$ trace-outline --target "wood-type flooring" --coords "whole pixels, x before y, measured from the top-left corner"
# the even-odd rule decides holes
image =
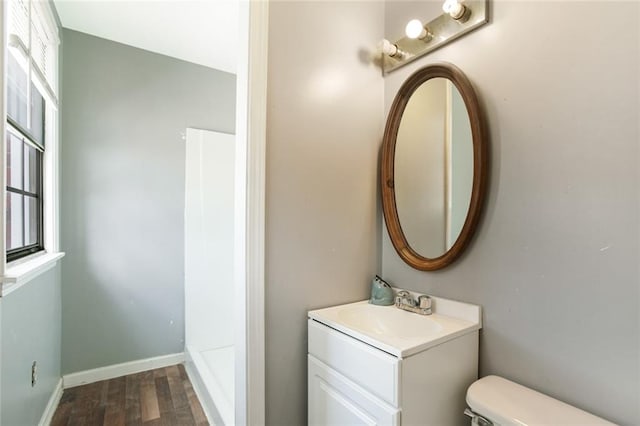
[[[61,400],[52,420],[51,426],[126,426],[135,425],[186,426],[191,425],[198,426],[209,425],[182,364],[167,367],[75,387],[64,390]]]

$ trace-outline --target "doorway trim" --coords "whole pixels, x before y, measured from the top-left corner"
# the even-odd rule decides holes
[[[268,26],[269,2],[264,0],[239,1],[239,37],[236,104],[236,192],[235,209],[236,213],[234,257],[236,314],[235,375],[235,419],[237,425],[265,425],[265,250],[265,192],[267,80]]]

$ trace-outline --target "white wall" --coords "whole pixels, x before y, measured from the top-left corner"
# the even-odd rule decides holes
[[[306,312],[310,309],[365,299],[377,265],[376,236],[380,229],[377,214],[377,156],[382,134],[383,82],[379,68],[370,63],[367,52],[383,36],[383,2],[365,2],[320,1],[316,2],[274,2],[270,4],[266,178],[266,408],[267,425],[306,425]]]
[[[640,417],[640,332],[639,303],[640,213],[639,144],[640,6],[638,2],[537,2],[494,1],[491,24],[385,77],[385,102],[387,109],[402,81],[418,68],[437,61],[450,61],[462,69],[477,89],[490,129],[491,158],[488,200],[478,231],[467,251],[453,266],[439,272],[418,272],[400,261],[383,231],[383,277],[400,287],[479,304],[484,307],[484,328],[481,335],[480,374],[500,374],[621,424],[637,424]],[[386,34],[390,37],[401,33],[407,17],[422,16],[433,3],[387,2]]]
[[[185,334],[186,344],[192,350],[201,351],[233,345],[234,291],[233,265],[234,229],[234,171],[235,135],[187,128],[185,179]]]

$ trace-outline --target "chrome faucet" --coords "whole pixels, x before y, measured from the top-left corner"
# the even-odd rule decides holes
[[[432,315],[431,302],[431,298],[426,295],[420,295],[416,301],[413,297],[409,291],[402,290],[397,292],[395,300],[395,306],[400,309],[416,313],[423,315]]]

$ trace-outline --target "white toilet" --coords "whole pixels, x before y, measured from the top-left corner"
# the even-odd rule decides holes
[[[498,376],[487,376],[473,383],[467,390],[466,400],[469,407],[464,413],[472,417],[472,426],[530,426],[534,425],[557,426],[573,425],[578,426],[614,425],[612,423],[572,406],[533,390]]]

